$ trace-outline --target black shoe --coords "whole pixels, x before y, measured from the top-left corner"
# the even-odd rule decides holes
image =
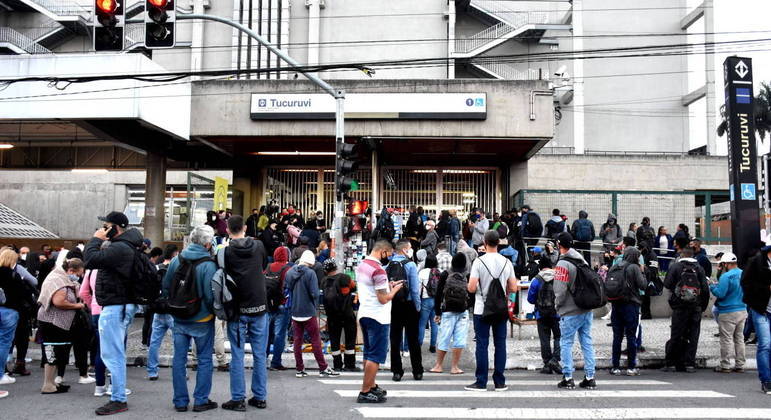
[[[562,367],[559,361],[553,359],[549,361],[547,365],[551,368],[552,372],[556,374],[561,374],[562,372]]]
[[[606,325],[607,327],[611,327],[614,325],[611,323],[607,323]]]
[[[480,385],[475,382],[471,384],[464,387],[465,390],[482,392],[487,391],[487,388]]]
[[[693,366],[686,366],[684,371],[687,373],[694,373],[696,372],[696,368]]]
[[[575,384],[573,379],[571,378],[567,378],[563,377],[563,379],[557,384],[558,388],[563,389],[573,389],[575,388]]]
[[[401,381],[402,377],[403,377],[403,373],[393,373],[392,380],[392,381],[397,382]]]
[[[379,386],[380,385],[375,385],[375,387],[371,388],[369,392],[371,392],[383,397],[387,396],[387,391]]]
[[[231,400],[221,405],[221,408],[226,410],[242,412],[246,411],[246,407],[244,401],[244,400],[237,401],[235,400]]]
[[[591,379],[585,378],[584,379],[579,385],[582,388],[592,390],[596,388],[596,382],[594,378]]]
[[[494,390],[497,392],[501,392],[506,391],[508,390],[508,386],[504,384],[495,384],[494,386]]]
[[[230,368],[230,367],[229,363],[226,363],[226,364],[218,366],[217,369],[218,372],[229,372]]]
[[[642,353],[646,352],[646,348],[644,346],[640,346],[637,350],[638,353]]]
[[[265,409],[267,406],[267,404],[265,400],[259,400],[254,397],[253,397],[248,400],[248,404],[251,406],[261,409]]]
[[[551,367],[547,366],[544,366],[539,372],[539,373],[544,374],[552,374],[552,370]]]
[[[423,379],[423,373],[413,373],[413,376],[414,380],[419,381]]]
[[[436,346],[430,346],[429,348],[429,352],[432,353],[436,353]]]
[[[188,406],[175,406],[174,408],[176,412],[187,412],[188,410]]]
[[[383,403],[387,401],[387,399],[384,395],[380,395],[375,393],[370,390],[369,392],[365,393],[360,392],[357,398],[357,403]]]
[[[767,383],[762,383],[761,387],[762,391],[763,392],[768,395],[771,395],[771,382],[765,382]]]
[[[199,405],[194,405],[193,407],[193,411],[196,412],[202,412],[218,408],[218,404],[217,403],[210,400],[207,400],[207,402],[203,404]]]
[[[283,371],[288,370],[288,368],[282,365],[276,366],[270,365],[268,368],[268,370],[273,371]]]
[[[126,402],[110,401],[109,402],[95,410],[95,415],[111,415],[127,411],[128,407]]]

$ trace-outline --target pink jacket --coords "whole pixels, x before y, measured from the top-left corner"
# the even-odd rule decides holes
[[[95,286],[98,270],[86,270],[83,281],[79,292],[79,296],[84,303],[88,306],[92,315],[100,315],[102,308],[97,302],[95,295]]]

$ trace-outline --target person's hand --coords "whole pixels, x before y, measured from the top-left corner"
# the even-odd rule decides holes
[[[441,316],[435,316],[435,319],[434,320],[436,324],[440,324],[441,322]]]
[[[403,286],[404,281],[399,281],[397,282],[392,282],[391,286],[393,294],[399,291]]]
[[[107,231],[105,231],[105,230],[101,228],[97,230],[96,231],[93,236],[94,237],[104,241],[105,240],[107,240]]]

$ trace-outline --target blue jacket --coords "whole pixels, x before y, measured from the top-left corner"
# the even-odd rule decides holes
[[[180,319],[174,316],[175,322],[186,323],[200,322],[213,318],[213,296],[212,292],[211,281],[217,269],[216,264],[212,261],[200,263],[196,268],[196,285],[198,290],[198,294],[202,299],[201,307],[198,313],[190,319]],[[196,260],[202,258],[211,256],[208,250],[201,245],[197,244],[191,244],[181,252],[180,256],[187,260]],[[163,280],[162,289],[163,294],[168,296],[170,287],[176,271],[179,265],[179,257],[175,257],[170,263],[166,274]]]
[[[319,295],[320,293],[318,280],[316,274],[313,269],[303,264],[297,264],[287,271],[285,278],[285,286],[291,295],[291,316],[296,317],[312,317],[317,316],[317,302],[319,302]]]
[[[455,217],[451,217],[449,221],[449,234],[453,240],[458,240],[459,238],[461,228],[460,223],[460,221]]]
[[[406,274],[409,281],[410,298],[409,300],[413,302],[417,311],[421,311],[421,284],[418,277],[418,270],[416,264],[411,261],[405,265]],[[395,255],[392,260],[397,262],[407,259],[404,255]]]
[[[712,272],[712,265],[707,255],[706,250],[702,248],[699,253],[694,256],[698,263],[703,269],[707,278],[710,279]]]
[[[746,311],[746,306],[743,302],[743,291],[740,284],[740,280],[742,275],[742,269],[735,268],[721,275],[718,284],[713,284],[709,286],[711,292],[717,299],[715,303],[719,313],[728,313]]]
[[[541,278],[536,275],[531,282],[528,290],[527,301],[531,304],[536,305],[538,294],[542,284]],[[541,319],[541,316],[537,308],[534,312],[536,319]],[[559,319],[559,315],[555,314],[553,318]],[[552,278],[553,278],[554,273],[553,269],[551,272]],[[542,270],[539,274],[545,273]]]
[[[516,267],[517,265],[518,255],[518,251],[515,249],[510,245],[505,248],[499,251],[499,255],[500,254],[511,260],[512,264]]]

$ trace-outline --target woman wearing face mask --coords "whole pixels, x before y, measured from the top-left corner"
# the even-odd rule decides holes
[[[38,320],[43,342],[45,363],[44,374],[44,380],[41,393],[50,394],[68,392],[69,386],[56,383],[57,367],[66,366],[72,341],[73,334],[78,333],[73,329],[82,328],[75,320],[78,311],[82,311],[85,307],[84,303],[79,303],[77,298],[79,285],[78,281],[84,272],[84,264],[82,260],[76,258],[65,261],[61,266],[57,266],[46,278],[43,284],[38,302],[41,305],[38,312]],[[77,363],[82,383],[89,378],[87,374],[88,363]]]

